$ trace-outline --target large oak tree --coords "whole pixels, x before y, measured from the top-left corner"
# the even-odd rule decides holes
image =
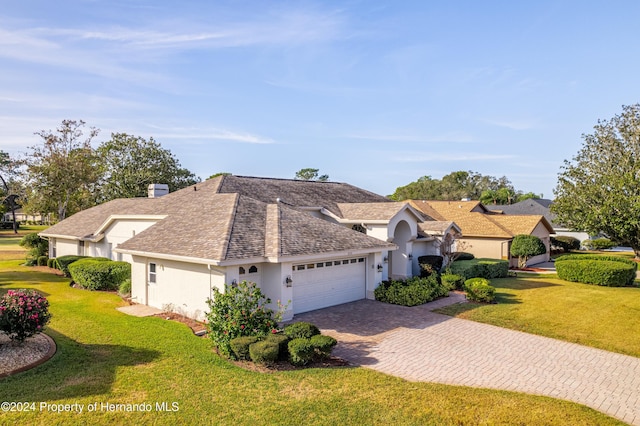
[[[67,215],[91,206],[95,203],[94,195],[100,172],[99,162],[91,145],[91,140],[98,134],[99,130],[92,127],[86,130],[84,121],[63,120],[60,126],[55,131],[45,130],[34,133],[42,138],[42,144],[30,148],[31,152],[26,161],[28,177],[29,193],[28,203],[30,210],[42,213],[53,212],[57,213],[58,219],[63,220]]]
[[[147,140],[138,136],[129,135],[125,133],[113,133],[110,140],[103,143],[98,147],[97,151],[102,161],[104,174],[101,181],[99,194],[101,202],[107,201],[118,198],[146,197],[148,185],[154,183],[168,184],[171,192],[188,186],[200,181],[193,173],[186,169],[181,167],[180,162],[170,150],[164,148],[151,137]]]
[[[592,134],[582,134],[583,144],[577,155],[570,161],[566,160],[559,174],[552,211],[557,215],[557,220],[574,230],[586,231],[591,234],[603,233],[619,244],[633,248],[636,258],[640,258],[640,103],[623,107],[622,113],[609,120],[599,120]]]

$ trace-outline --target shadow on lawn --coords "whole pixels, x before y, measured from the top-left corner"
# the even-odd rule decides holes
[[[52,329],[48,328],[45,332],[56,341],[57,351],[53,358],[39,367],[1,380],[2,386],[1,395],[7,392],[13,394],[2,396],[6,399],[45,400],[47,401],[107,394],[110,392],[116,377],[116,371],[122,367],[139,366],[147,364],[159,358],[161,352],[121,345],[100,345],[82,344]]]

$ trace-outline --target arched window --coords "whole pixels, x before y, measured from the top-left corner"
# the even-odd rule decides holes
[[[355,224],[352,226],[352,230],[366,234],[367,232],[366,228],[362,225],[360,224]]]
[[[245,268],[243,267],[239,267],[239,274],[241,275],[245,274]]]
[[[258,268],[254,265],[252,265],[249,269],[249,273],[256,273],[258,272]]]

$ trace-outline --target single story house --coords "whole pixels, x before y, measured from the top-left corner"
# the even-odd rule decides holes
[[[552,226],[556,236],[568,236],[576,238],[581,242],[591,238],[587,232],[581,231],[574,231],[570,229],[556,220],[556,215],[549,209],[554,201],[547,199],[528,199],[509,205],[487,205],[486,207],[490,210],[497,213],[501,213],[509,215],[543,215]]]
[[[132,298],[138,303],[178,312],[202,320],[207,309],[206,300],[212,296],[214,287],[224,292],[225,285],[245,280],[257,283],[270,299],[288,304],[283,319],[290,319],[295,314],[374,296],[373,291],[382,281],[392,277],[404,278],[419,273],[418,256],[439,253],[445,240],[461,231],[453,221],[440,221],[427,217],[407,202],[394,202],[384,197],[345,183],[247,177],[227,175],[214,178],[169,194],[166,185],[150,185],[149,198],[117,199],[77,213],[39,234],[50,241],[50,257],[72,254],[103,257],[130,262],[132,266]]]
[[[550,236],[554,231],[550,223],[541,215],[509,215],[492,212],[478,201],[443,201],[411,200],[409,204],[430,218],[437,221],[454,221],[460,228],[463,236],[457,240],[459,250],[471,253],[476,257],[510,260],[510,266],[517,266],[517,259],[512,259],[510,252],[511,243],[514,237],[519,234],[534,235],[540,238],[547,248],[547,252],[543,255],[533,257],[529,259],[528,264],[532,265],[550,260]]]

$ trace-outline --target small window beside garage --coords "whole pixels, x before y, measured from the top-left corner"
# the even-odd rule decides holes
[[[249,273],[256,273],[258,272],[258,268],[254,265],[252,265],[249,269]]]
[[[322,262],[318,263],[316,265],[317,268],[321,268],[324,267],[324,263]]]
[[[157,267],[156,263],[149,263],[149,283],[155,283],[157,282],[156,277],[157,279]]]
[[[358,261],[359,263],[364,262],[365,259],[363,258],[358,258]]]
[[[315,264],[307,264],[307,269],[313,269],[315,268]]]
[[[328,267],[332,266],[333,264],[333,262],[325,262],[325,266]]]

